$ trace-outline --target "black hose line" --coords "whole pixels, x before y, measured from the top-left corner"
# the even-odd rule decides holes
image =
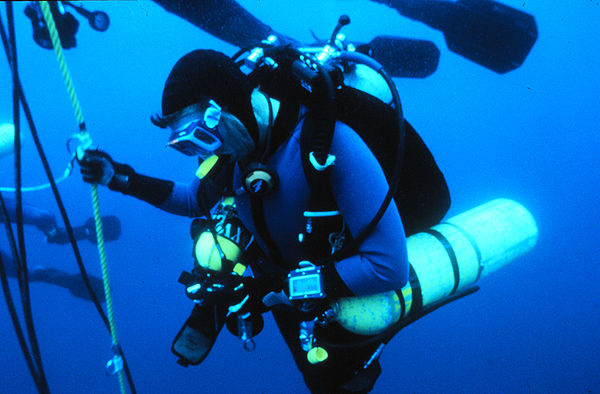
[[[37,369],[30,351],[22,328],[18,316],[10,290],[4,263],[0,257],[0,281],[2,284],[3,291],[9,312],[18,340],[20,346],[26,362],[38,391],[42,392],[43,388],[43,384],[38,377]],[[18,250],[13,230],[11,226],[7,210],[2,196],[0,192],[0,216],[5,225],[7,235],[11,248],[13,259],[13,264],[15,264],[17,270],[20,269]]]
[[[36,382],[40,393],[49,393],[49,388],[45,374],[42,361],[40,348],[35,329],[32,310],[27,266],[22,204],[22,175],[21,152],[20,129],[20,109],[19,104],[18,89],[15,82],[18,78],[18,71],[13,9],[12,2],[7,2],[6,6],[8,25],[8,37],[10,57],[12,61],[11,67],[13,83],[13,119],[15,136],[14,139],[14,152],[15,156],[14,165],[16,196],[16,211],[17,233],[20,259],[16,260],[24,319],[32,355],[34,361],[37,368],[36,375]]]
[[[74,237],[73,228],[71,224],[56,184],[37,132],[30,109],[23,90],[16,68],[12,67],[13,63],[13,57],[9,48],[9,42],[0,17],[0,33],[7,58],[14,74],[13,85],[18,97],[20,101],[31,131],[32,136],[46,174],[63,220],[66,232],[70,241],[81,275],[85,285],[100,316],[106,327],[110,331],[109,322],[97,296],[93,290],[78,247]],[[124,353],[121,354],[131,393],[135,394],[136,391],[130,371],[129,366]],[[7,2],[7,5],[11,2]]]

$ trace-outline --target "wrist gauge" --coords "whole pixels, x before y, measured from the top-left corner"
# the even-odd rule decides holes
[[[301,267],[288,273],[289,297],[290,300],[304,300],[325,297],[321,268],[307,262],[300,262]]]

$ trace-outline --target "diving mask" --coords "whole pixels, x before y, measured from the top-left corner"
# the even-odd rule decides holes
[[[218,128],[221,116],[221,107],[215,102],[210,99],[208,108],[206,109],[202,118],[190,121],[172,132],[169,138],[168,146],[172,147],[186,155],[191,156],[198,156],[203,160],[214,154],[216,150],[222,146],[221,138]]]

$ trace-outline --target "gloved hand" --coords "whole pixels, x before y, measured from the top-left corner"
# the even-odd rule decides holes
[[[270,293],[276,293],[282,291],[282,284],[276,279],[266,276],[259,277],[245,277],[242,285],[238,291],[233,295],[229,301],[229,312],[241,315],[248,313],[255,313],[260,314],[265,312],[270,308],[263,301],[264,297]]]
[[[79,160],[80,170],[84,181],[88,183],[93,183],[108,186],[115,174],[115,164],[111,157],[105,152],[98,150],[90,150],[88,149],[81,160]]]
[[[282,292],[282,285],[281,281],[267,276],[255,277],[245,277],[233,274],[226,274],[218,273],[208,270],[195,268],[193,273],[183,272],[178,281],[186,286],[186,292],[187,296],[194,300],[201,301],[207,304],[218,304],[227,306],[230,312],[242,315],[248,313],[261,313],[266,312],[271,305],[265,305],[262,300],[267,294],[272,293]]]
[[[218,272],[207,269],[197,267],[190,273],[183,271],[181,274],[178,281],[186,286],[186,295],[190,298],[196,301],[202,301],[202,303],[228,305],[231,300],[238,300],[243,287],[242,285],[243,277],[237,275]]]

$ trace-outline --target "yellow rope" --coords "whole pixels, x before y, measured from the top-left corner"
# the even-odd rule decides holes
[[[39,1],[50,35],[64,80],[75,111],[75,115],[79,124],[80,132],[80,137],[84,140],[89,139],[89,135],[86,129],[84,120],[67,64],[64,57],[60,40],[49,5],[47,1]],[[102,270],[102,274],[110,329],[113,347],[117,347],[118,343],[115,323],[109,277],[104,244],[103,228],[101,219],[97,187],[94,183],[91,187],[92,200],[98,245],[98,249]],[[118,373],[121,391],[122,393],[126,393],[123,371],[121,368]]]

